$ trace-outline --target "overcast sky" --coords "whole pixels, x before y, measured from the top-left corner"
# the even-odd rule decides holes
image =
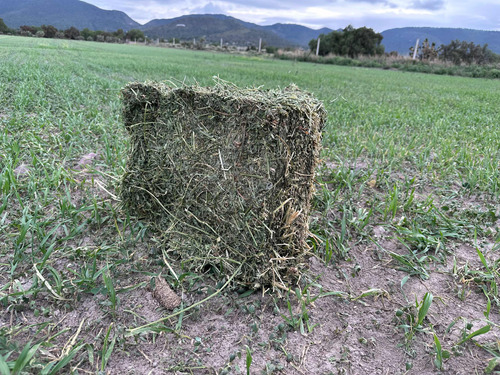
[[[325,0],[142,0],[84,0],[103,9],[119,10],[127,13],[133,19],[142,24],[154,19],[171,18],[189,14],[205,14],[210,13],[225,14],[246,21],[264,25],[279,23],[296,23],[315,28],[328,27],[334,29],[343,28],[351,23],[354,27],[368,26],[378,32],[391,28],[412,26],[454,27],[488,30],[500,30],[500,0]]]

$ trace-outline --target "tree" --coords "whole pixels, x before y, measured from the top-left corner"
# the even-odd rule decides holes
[[[145,38],[144,33],[140,30],[136,29],[132,29],[128,31],[126,35],[126,39],[133,40],[140,40]]]
[[[2,18],[0,18],[0,34],[4,34],[9,33],[11,32],[10,28],[5,24]]]
[[[383,38],[381,34],[375,32],[370,28],[362,27],[357,29],[350,25],[340,31],[333,31],[328,34],[322,34],[319,36],[320,42],[319,54],[324,56],[330,53],[337,55],[355,58],[361,55],[378,55],[384,53],[384,47],[380,44]],[[315,51],[317,47],[317,39],[314,39],[309,42],[310,51]]]
[[[112,35],[108,32],[102,31],[103,30],[98,30],[94,32],[94,36],[96,41],[101,42],[105,42],[106,38],[107,37]]]
[[[438,56],[438,50],[435,43],[430,43],[427,38],[422,42],[422,44],[418,46],[417,47],[417,56],[419,60],[427,61],[431,61],[435,60]],[[413,46],[409,48],[411,49],[409,53],[411,57],[412,55],[413,57],[415,48]]]
[[[114,37],[119,38],[117,39],[123,40],[125,38],[125,34],[123,30],[123,29],[119,28],[121,29],[119,29],[113,33]]]
[[[34,26],[23,25],[19,27],[22,32],[28,33],[34,35],[40,29]]]
[[[64,31],[64,36],[68,39],[76,39],[80,36],[80,32],[77,28],[72,26]]]
[[[95,36],[95,32],[87,28],[84,28],[80,33],[81,36],[86,40],[94,40]]]
[[[44,37],[47,38],[54,38],[58,30],[58,29],[51,25],[42,25],[41,28],[44,33]]]
[[[474,44],[473,42],[455,40],[447,45],[441,45],[439,49],[439,57],[441,60],[451,62],[456,65],[464,63],[468,65],[475,64],[483,65],[491,62],[495,60],[495,54],[487,48],[487,43],[483,46]]]

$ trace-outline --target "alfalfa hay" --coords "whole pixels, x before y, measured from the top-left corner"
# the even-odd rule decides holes
[[[134,213],[151,221],[159,232],[169,254],[180,258],[187,269],[200,271],[210,267],[225,276],[237,274],[234,280],[251,287],[261,285],[286,287],[300,278],[308,252],[308,219],[313,191],[313,179],[321,144],[321,131],[327,116],[321,103],[295,86],[280,90],[243,89],[217,79],[214,87],[185,86],[172,87],[159,83],[132,83],[123,89],[124,119],[131,141],[126,170],[122,179],[121,196],[125,207]]]

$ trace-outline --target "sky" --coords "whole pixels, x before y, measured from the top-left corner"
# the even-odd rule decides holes
[[[364,26],[371,28],[378,32],[393,28],[413,26],[452,27],[500,31],[500,0],[325,0],[142,0],[83,0],[104,9],[123,11],[136,21],[143,24],[153,19],[172,18],[189,14],[223,14],[261,25],[270,25],[276,23],[295,23],[317,29],[323,27],[334,29],[343,28],[350,24],[356,28]]]

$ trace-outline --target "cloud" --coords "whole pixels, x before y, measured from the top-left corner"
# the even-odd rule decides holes
[[[211,2],[209,2],[203,6],[194,8],[191,11],[192,14],[222,14],[226,11],[222,7],[218,5]]]
[[[261,24],[286,23],[296,23],[315,28],[328,27],[334,29],[343,28],[350,23],[355,27],[367,26],[378,32],[395,27],[416,26],[451,27],[460,27],[481,29],[500,30],[500,20],[496,15],[500,14],[500,5],[497,0],[409,0],[243,0],[83,0],[105,9],[112,9],[124,11],[132,18],[142,24],[156,18],[172,18],[188,14],[215,14],[226,14],[245,21]]]
[[[438,10],[443,9],[445,5],[445,1],[443,0],[414,0],[411,4],[410,8],[421,9],[434,10]]]

